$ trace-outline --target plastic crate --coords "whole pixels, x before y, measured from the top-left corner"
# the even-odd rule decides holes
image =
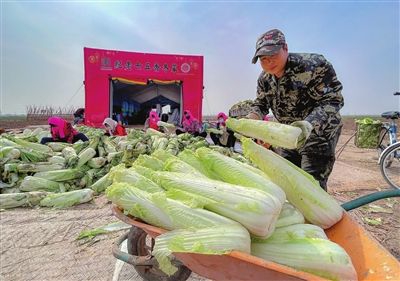
[[[365,118],[360,120],[356,120],[356,128],[355,143],[356,147],[361,148],[368,148],[370,149],[377,148],[379,143],[379,139],[380,133],[382,126],[382,122],[378,120],[374,120],[370,118]]]

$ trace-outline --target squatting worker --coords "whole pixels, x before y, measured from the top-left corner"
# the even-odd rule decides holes
[[[105,134],[111,136],[126,136],[127,134],[126,130],[124,126],[118,122],[110,118],[105,118],[103,122],[103,124],[106,129],[106,130]]]
[[[327,191],[327,181],[335,161],[335,149],[342,128],[341,117],[339,111],[344,103],[341,93],[342,85],[338,80],[333,67],[322,55],[314,54],[289,53],[284,34],[279,29],[273,29],[261,35],[256,42],[256,51],[252,61],[253,65],[258,59],[263,70],[258,78],[257,91],[257,97],[254,101],[250,112],[247,117],[254,119],[261,119],[271,109],[275,117],[280,123],[289,124],[300,127],[303,132],[301,136],[303,140],[302,145],[295,150],[279,149],[274,149],[277,153],[309,173],[318,181],[323,189]]]
[[[72,127],[71,123],[60,117],[55,116],[48,118],[48,124],[50,125],[50,129],[51,137],[43,137],[40,142],[41,144],[45,144],[49,142],[61,142],[74,143],[80,140],[85,142],[89,140],[86,135],[77,131]]]

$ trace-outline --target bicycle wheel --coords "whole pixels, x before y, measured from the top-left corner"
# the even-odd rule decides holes
[[[386,182],[392,187],[400,189],[400,142],[397,142],[389,147],[384,151],[382,155],[379,163],[381,172]]]
[[[378,145],[377,149],[378,151],[378,160],[382,153],[390,144],[390,136],[388,128],[382,127],[380,131]]]

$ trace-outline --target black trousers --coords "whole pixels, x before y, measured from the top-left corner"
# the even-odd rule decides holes
[[[336,159],[335,156],[335,150],[341,131],[341,126],[332,138],[323,138],[321,137],[317,140],[310,139],[306,144],[305,149],[291,150],[279,148],[273,148],[274,151],[283,157],[310,174],[319,182],[321,187],[327,192],[327,184],[328,178],[332,171]]]
[[[234,147],[236,141],[236,137],[234,136],[234,132],[229,130],[228,131],[228,139],[226,145],[221,144],[219,139],[220,137],[220,135],[211,132],[210,135],[210,136],[215,145],[220,145],[218,146],[226,147],[231,148],[229,147]]]
[[[78,134],[74,136],[72,144],[80,140],[85,141],[83,142],[90,140],[82,133],[78,133]],[[45,144],[49,142],[68,142],[65,140],[55,140],[51,137],[43,137],[40,142],[41,144]]]
[[[200,132],[193,132],[195,133],[190,133],[191,135],[196,136],[194,137],[200,136],[205,138],[207,136],[207,132],[203,132],[199,133]],[[180,129],[176,129],[176,135],[181,135],[179,134],[187,133],[185,131]]]

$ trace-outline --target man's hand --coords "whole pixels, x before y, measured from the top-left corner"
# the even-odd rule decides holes
[[[297,148],[303,147],[305,143],[309,137],[313,128],[312,124],[307,121],[296,121],[292,123],[291,122],[291,126],[297,127],[301,129],[302,131],[298,139]]]
[[[260,118],[260,117],[257,113],[251,112],[244,117],[244,118],[249,119],[260,120],[263,118]]]

